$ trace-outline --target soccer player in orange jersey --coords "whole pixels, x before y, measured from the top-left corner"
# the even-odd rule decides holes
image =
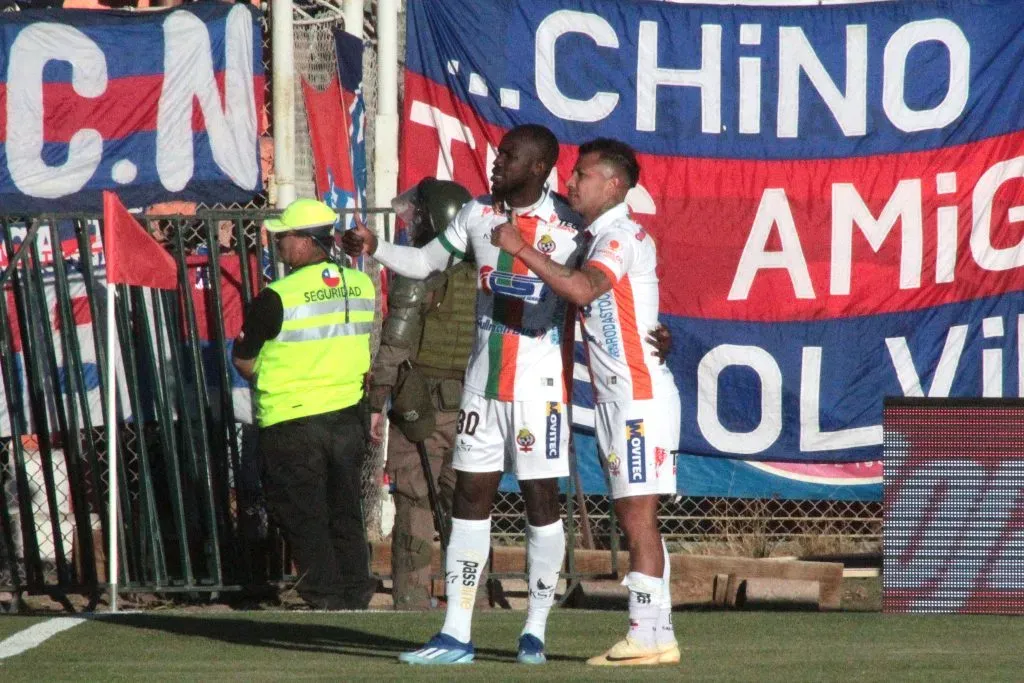
[[[624,582],[629,590],[629,634],[603,654],[587,660],[590,665],[670,664],[679,662],[679,651],[672,627],[668,556],[659,532],[657,513],[659,495],[676,493],[675,456],[680,430],[680,398],[670,371],[651,356],[654,349],[645,333],[658,325],[659,296],[654,239],[630,218],[625,196],[637,184],[640,169],[633,150],[622,142],[603,138],[582,145],[568,187],[570,205],[582,216],[589,240],[581,269],[556,261],[524,239],[514,225],[503,225],[494,231],[492,241],[545,282],[552,290],[578,307],[596,399],[594,430],[609,474],[616,513],[628,540],[631,568]]]

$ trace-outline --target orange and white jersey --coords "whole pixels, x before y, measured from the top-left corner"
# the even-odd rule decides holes
[[[621,203],[598,217],[586,230],[592,237],[584,259],[584,264],[600,269],[613,284],[611,289],[580,310],[581,327],[589,358],[589,364],[596,402],[652,399],[677,393],[671,372],[652,355],[655,349],[646,339],[648,333],[658,326],[659,284],[656,272],[657,256],[653,238],[630,219],[626,205]]]
[[[473,259],[478,269],[478,291],[476,304],[477,336],[465,377],[465,390],[490,398],[505,401],[568,401],[568,395],[563,367],[563,339],[572,333],[571,321],[567,320],[567,304],[518,259],[492,245],[490,239],[492,230],[509,219],[504,213],[495,210],[490,196],[483,196],[466,204],[437,239],[455,260]],[[578,217],[560,197],[545,191],[538,203],[525,209],[515,209],[518,227],[526,242],[559,263],[577,267],[584,247]]]

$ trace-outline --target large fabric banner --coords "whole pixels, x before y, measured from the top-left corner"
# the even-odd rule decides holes
[[[365,112],[362,90],[362,60],[363,44],[360,39],[339,30],[334,32],[337,61],[337,75],[324,90],[319,90],[302,78],[302,87],[314,164],[314,178],[317,195],[328,205],[336,209],[366,208],[366,201]]]
[[[103,189],[115,190],[127,206],[142,206],[171,199],[210,202],[248,201],[262,187],[257,141],[263,106],[264,76],[258,12],[245,4],[197,3],[166,11],[140,13],[63,10],[35,10],[0,14],[0,58],[3,64],[0,86],[0,204],[5,213],[98,209]]]
[[[342,104],[345,110],[343,121],[347,124],[348,152],[350,163],[350,177],[347,184],[341,186],[345,202],[342,206],[351,207],[353,200],[358,207],[366,209],[367,167],[365,131],[366,113],[363,89],[363,56],[364,46],[362,40],[339,29],[335,29],[334,33],[338,72],[342,98]]]
[[[538,122],[550,126],[563,144],[552,183],[563,192],[580,143],[600,135],[622,139],[636,147],[642,166],[641,185],[628,197],[635,217],[656,237],[662,263],[662,313],[677,342],[670,363],[683,397],[682,451],[696,456],[805,463],[873,463],[866,483],[878,486],[883,396],[1019,396],[1024,394],[1023,317],[1024,127],[1024,5],[1013,0],[930,0],[807,8],[730,7],[589,0],[422,0],[409,5],[400,187],[427,175],[453,178],[476,192],[487,192],[487,173],[502,134],[517,123]]]

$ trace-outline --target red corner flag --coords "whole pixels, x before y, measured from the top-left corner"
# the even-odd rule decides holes
[[[176,289],[178,284],[177,268],[172,256],[153,239],[127,210],[114,192],[103,191],[103,211],[105,227],[104,244],[106,259],[106,275],[108,283],[135,285],[163,289]]]

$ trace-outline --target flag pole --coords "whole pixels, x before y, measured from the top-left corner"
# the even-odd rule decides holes
[[[108,270],[106,293],[106,322],[107,338],[106,348],[107,370],[107,422],[106,426],[108,470],[108,582],[110,590],[110,612],[118,612],[118,552],[119,544],[117,454],[116,403],[117,397],[115,347],[115,294],[116,284],[110,282]]]
[[[116,287],[118,283],[130,285],[172,290],[178,288],[179,280],[176,265],[171,255],[167,253],[125,208],[115,193],[103,191],[104,249],[106,257],[106,352],[107,356],[106,389],[107,404],[106,423],[108,469],[108,583],[110,590],[110,612],[116,612],[118,608],[118,588],[120,563],[118,557],[120,533],[119,517],[117,429],[117,367],[122,359],[117,357],[115,311]]]

